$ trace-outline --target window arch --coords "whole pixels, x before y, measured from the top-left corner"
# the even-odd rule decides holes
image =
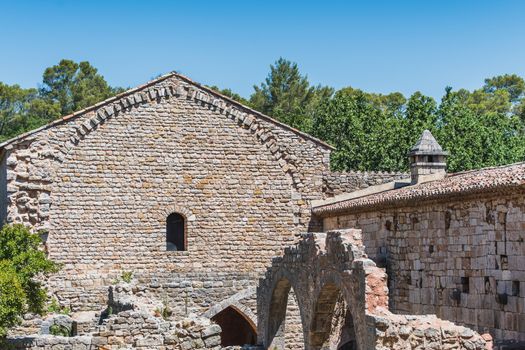
[[[186,251],[186,224],[184,216],[178,213],[171,213],[166,220],[166,251]]]

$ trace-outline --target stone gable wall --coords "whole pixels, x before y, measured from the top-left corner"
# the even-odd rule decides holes
[[[400,313],[435,314],[441,318],[467,325],[483,333],[489,331],[499,345],[511,341],[525,341],[525,196],[522,190],[515,193],[502,193],[481,198],[465,198],[461,201],[419,203],[415,206],[339,215],[324,219],[324,229],[347,228],[362,228],[364,242],[367,252],[377,262],[386,267],[389,277],[390,303],[393,310]]]
[[[295,240],[295,234],[306,231],[310,220],[309,200],[322,198],[322,177],[328,171],[329,149],[302,135],[230,102],[178,76],[171,76],[85,111],[5,147],[7,193],[5,219],[9,222],[23,222],[37,229],[48,229],[47,249],[52,259],[63,264],[62,270],[49,281],[49,286],[64,304],[69,304],[74,310],[96,308],[102,304],[108,286],[125,271],[130,271],[144,284],[157,288],[159,296],[168,297],[173,308],[190,308],[190,312],[202,312],[243,289],[255,286],[257,278],[273,257]],[[172,211],[186,216],[188,250],[183,252],[165,251],[165,219]]]

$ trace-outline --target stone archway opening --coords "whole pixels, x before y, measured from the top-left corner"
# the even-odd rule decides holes
[[[315,304],[309,336],[311,349],[336,350],[357,350],[356,339],[353,319],[343,295],[338,287],[334,284],[327,284],[322,289]]]
[[[211,319],[220,326],[222,330],[221,335],[221,346],[232,346],[255,345],[257,337],[255,325],[251,321],[235,308],[231,306],[229,306],[211,318]]]
[[[266,339],[267,348],[272,349],[297,350],[304,349],[304,335],[302,323],[301,313],[296,295],[293,288],[287,279],[282,279],[276,285],[273,292],[270,307],[268,327],[268,333]]]

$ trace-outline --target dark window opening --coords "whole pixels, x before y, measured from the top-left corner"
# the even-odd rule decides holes
[[[431,163],[434,162],[434,157],[432,155],[428,155],[427,158],[427,162]]]
[[[520,281],[512,281],[512,296],[520,296]]]
[[[185,222],[184,217],[180,214],[176,213],[172,213],[167,217],[166,224],[166,249],[169,251],[186,251],[185,226]]]
[[[469,277],[461,277],[462,294],[463,293],[469,293]]]
[[[212,321],[216,322],[222,328],[221,337],[221,346],[225,347],[230,346],[255,345],[256,341],[256,332],[252,324],[246,320],[247,319],[235,309],[231,307],[228,307],[212,317]]]
[[[338,350],[355,350],[356,348],[356,342],[354,341],[350,341],[344,344],[340,347],[339,346]]]
[[[490,294],[491,292],[491,286],[490,279],[489,277],[485,277],[484,279],[485,291],[486,294]]]
[[[508,256],[506,255],[501,255],[500,258],[501,259],[500,261],[501,269],[504,270],[508,270]]]

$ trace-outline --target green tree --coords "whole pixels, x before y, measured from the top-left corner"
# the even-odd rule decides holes
[[[26,309],[27,299],[26,295],[19,278],[13,266],[7,261],[0,261],[0,338],[5,336],[8,329],[18,324],[21,316]]]
[[[270,72],[265,81],[258,86],[254,86],[255,91],[250,98],[250,103],[256,110],[269,115],[293,127],[306,132],[310,132],[313,112],[321,102],[329,98],[333,93],[333,89],[328,87],[314,86],[310,86],[308,79],[300,73],[297,64],[281,58],[270,66]]]
[[[209,86],[209,88],[219,93],[236,101],[246,106],[250,107],[250,102],[238,94],[234,92],[230,89],[221,89],[214,85],[213,86]]]
[[[0,334],[5,334],[6,330],[19,322],[22,315],[26,312],[43,313],[46,299],[46,291],[36,277],[49,274],[58,271],[58,266],[47,258],[44,252],[39,249],[42,243],[39,236],[30,232],[28,228],[20,224],[4,225],[0,231]]]
[[[380,108],[371,100],[369,95],[359,90],[349,89],[342,89],[335,94],[334,98],[326,101],[318,107],[313,117],[313,135],[327,141],[337,148],[332,154],[331,165],[334,170],[396,170],[399,166],[399,155],[391,151],[395,143],[396,135],[399,131],[401,125],[398,120]]]
[[[46,102],[53,104],[57,103],[60,107],[60,111],[62,115],[66,115],[94,104],[110,97],[120,90],[111,88],[104,79],[90,63],[85,61],[79,63],[69,60],[60,60],[58,65],[53,66],[46,69],[43,75],[43,84],[39,92]]]
[[[450,153],[448,160],[448,170],[454,172],[464,170],[511,163],[525,159],[525,137],[522,124],[517,116],[509,115],[499,108],[492,110],[485,108],[481,108],[465,102],[465,91],[460,90],[454,93],[451,88],[447,88],[446,93],[439,108],[438,139],[443,147]]]
[[[96,69],[87,62],[76,63],[70,60],[62,60],[59,64],[46,69],[43,75],[43,83],[41,89],[24,89],[17,85],[8,85],[0,82],[0,142],[4,141],[17,135],[39,127],[54,120],[59,117],[92,105],[115,94],[123,91],[123,89],[110,87],[102,76],[98,74]]]
[[[519,76],[515,74],[509,75],[508,73],[504,75],[496,76],[491,78],[485,79],[485,85],[483,86],[483,90],[488,93],[493,93],[499,90],[505,90],[508,94],[510,102],[516,102],[524,96],[525,92],[525,83],[524,79]]]
[[[34,99],[37,91],[34,89],[24,89],[17,85],[8,85],[0,82],[0,138],[2,141],[16,135],[18,131],[18,126],[22,121],[27,113],[29,105],[32,99]]]

